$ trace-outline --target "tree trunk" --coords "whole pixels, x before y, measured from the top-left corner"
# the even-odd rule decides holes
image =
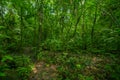
[[[97,5],[98,5],[96,0],[95,12],[94,15],[93,23],[91,31],[91,44],[93,49],[94,45],[94,30],[96,22],[97,15],[97,11],[98,7]]]

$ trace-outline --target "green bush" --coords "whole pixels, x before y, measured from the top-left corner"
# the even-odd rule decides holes
[[[49,39],[45,41],[42,45],[43,47],[49,50],[54,51],[59,51],[63,50],[62,43],[62,41],[58,39]]]
[[[19,67],[17,70],[18,77],[22,80],[28,80],[28,78],[32,69],[29,67]]]
[[[22,80],[27,80],[27,78],[28,78],[30,73],[32,69],[31,70],[31,65],[32,65],[29,57],[25,56],[26,55],[20,56],[16,56],[7,55],[3,56],[1,61],[0,68],[0,79],[5,80],[11,78],[12,79],[16,79],[20,78]]]
[[[31,64],[31,60],[30,60],[29,56],[23,55],[21,56],[14,56],[14,61],[15,59],[16,64],[18,67],[22,67],[27,66]]]
[[[120,75],[119,77],[120,71],[120,65],[118,64],[106,64],[104,68],[105,68],[106,72],[106,76],[108,79],[115,80],[120,80]]]

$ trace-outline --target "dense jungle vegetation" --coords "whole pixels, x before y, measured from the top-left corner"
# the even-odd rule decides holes
[[[0,0],[0,80],[120,80],[120,22],[120,0]]]

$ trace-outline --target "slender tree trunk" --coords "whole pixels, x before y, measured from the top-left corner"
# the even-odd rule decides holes
[[[37,0],[35,3],[35,10],[34,19],[35,17],[34,21],[35,19],[34,31],[34,40],[33,44],[35,53],[36,54],[37,54]],[[35,54],[34,59],[35,57],[36,56]]]
[[[73,34],[72,38],[73,37],[77,34],[76,33],[77,27],[80,21],[81,16],[82,14],[78,17],[76,24],[75,23],[75,28]]]
[[[77,11],[76,2],[74,0],[73,5],[74,3],[73,10],[73,16],[75,17],[76,21],[75,25],[74,28],[75,26],[74,31],[72,37],[73,38],[75,36],[77,28],[77,26],[79,22],[81,16],[80,15],[77,19],[78,14],[77,16]]]
[[[97,7],[97,2],[96,0],[95,11],[94,16],[93,23],[91,31],[91,41],[92,45],[91,43],[92,47],[94,47],[94,30],[96,22],[97,14],[98,5]]]
[[[1,18],[0,23],[3,27],[5,24],[4,17],[3,16],[4,12],[3,1],[4,0],[0,0],[0,16]],[[3,43],[4,48],[6,45],[7,47],[7,40],[4,40],[6,41],[0,42],[1,43]],[[6,35],[7,34],[7,30],[5,30]]]
[[[37,37],[38,37],[36,46],[37,48],[37,53],[39,49],[43,38],[42,30],[43,28],[42,29],[43,25],[43,7],[44,3],[43,5],[43,0],[38,1],[40,0],[36,0],[37,11],[37,15],[38,25],[38,30]]]
[[[62,42],[64,39],[64,35],[65,23],[65,15],[67,10],[65,6],[67,6],[63,3],[65,2],[61,0],[60,3],[61,1],[61,6],[62,12],[60,16],[61,16],[60,19],[61,33],[60,31],[61,35],[60,33],[61,37]]]
[[[86,12],[85,14],[86,8],[85,10],[86,6],[85,8],[86,2],[87,1],[83,1],[85,2],[80,4],[83,5],[82,8],[82,14],[83,12],[82,17],[82,49],[85,50],[87,49],[86,37],[85,28],[85,16]]]
[[[3,11],[3,5],[2,0],[0,2],[1,5],[0,6],[1,6],[0,11],[1,11],[0,14],[1,20],[1,24],[4,25],[4,16],[3,18],[4,11],[3,13],[4,9]]]
[[[19,33],[21,33],[20,37],[21,35],[20,46],[20,51],[22,54],[23,50],[22,52],[23,42],[23,25],[24,27],[23,22],[23,16],[22,7],[20,7],[20,26],[21,32]]]

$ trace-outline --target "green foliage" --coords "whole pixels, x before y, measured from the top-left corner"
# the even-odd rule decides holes
[[[3,71],[7,69],[6,66],[0,65],[0,78],[6,77],[6,73]]]
[[[21,67],[25,67],[26,65],[26,67],[30,65],[31,63],[31,61],[29,57],[25,55],[21,55],[23,56],[15,56],[14,59],[16,63],[17,66]]]
[[[4,73],[0,72],[0,77],[5,77],[7,75]]]
[[[6,55],[4,56],[3,56],[1,61],[0,68],[0,78],[4,80],[9,78],[13,79],[17,79],[18,77],[23,80],[27,79],[28,78],[30,73],[32,69],[31,70],[31,65],[32,65],[30,61],[30,58],[24,55],[22,56],[16,56]],[[11,76],[14,74],[17,74],[15,76]]]
[[[17,56],[13,59],[16,61],[16,65],[19,67],[16,69],[18,77],[23,80],[27,80],[29,76],[32,69],[31,70],[31,65],[32,65],[29,57],[24,55],[20,56]]]
[[[0,79],[3,79],[8,75],[4,72],[7,70],[9,70],[9,67],[6,63],[6,61],[11,60],[13,60],[13,57],[9,55],[4,55],[6,56],[3,56],[0,62]]]
[[[77,38],[70,39],[67,43],[66,45],[68,46],[66,46],[68,50],[75,52],[77,51],[75,50],[80,50],[82,48],[82,44],[81,39],[77,37]]]
[[[77,79],[80,80],[78,79],[83,80],[94,80],[94,77],[90,76],[84,76],[82,72],[82,71],[84,68],[83,64],[81,63],[82,64],[79,63],[80,59],[77,57],[65,57],[66,54],[64,55],[61,57],[60,56],[61,61],[59,59],[59,63],[60,61],[61,63],[59,67],[58,65],[58,70],[57,68],[59,75],[58,77],[61,79],[69,80],[73,80]]]
[[[62,41],[61,41],[57,39],[48,39],[44,42],[46,43],[43,43],[43,48],[45,48],[52,51],[59,51],[63,50],[62,45]]]
[[[37,60],[39,60],[43,59],[44,55],[45,56],[43,52],[41,52],[37,54]]]
[[[120,65],[115,63],[116,64],[106,64],[105,67],[104,67],[107,73],[106,77],[109,79],[119,80],[120,78],[119,76],[120,72]],[[109,76],[108,77],[108,75],[109,75]]]
[[[18,75],[21,80],[28,80],[29,74],[30,76],[31,68],[29,67],[19,67],[17,70]]]
[[[46,62],[52,64],[59,64],[58,71],[60,79],[71,80],[94,80],[94,77],[96,76],[101,79],[105,79],[108,73],[111,79],[119,80],[119,67],[117,59],[114,55],[120,56],[120,48],[120,9],[119,11],[120,4],[120,0],[86,0],[16,0],[0,0],[0,77],[4,77],[8,76],[7,71],[12,71],[13,69],[18,72],[18,76],[23,78],[23,80],[28,78],[29,74],[31,70],[30,68],[31,62],[31,57],[36,56],[37,60]],[[113,62],[116,61],[114,64],[109,64],[105,66],[105,71],[104,75],[100,75],[99,71],[95,76],[91,73],[87,72],[92,75],[86,75],[82,73],[85,67],[85,66],[90,67],[92,62],[88,58],[85,62],[85,60],[79,56],[81,56],[81,52],[85,54],[91,53],[95,55],[99,54],[107,57],[110,55],[113,60]],[[31,51],[24,50],[24,46],[25,48],[32,47]],[[70,53],[76,53],[77,57],[75,55]],[[27,54],[20,54],[25,52]],[[49,52],[43,52],[47,50]],[[17,68],[11,68],[15,66]],[[55,53],[60,52],[62,53]],[[34,53],[33,49],[34,47]],[[94,66],[91,67],[94,68]],[[103,67],[104,66],[98,66]]]
[[[7,60],[13,60],[13,57],[9,55],[5,55],[2,59],[1,62],[5,62]]]

